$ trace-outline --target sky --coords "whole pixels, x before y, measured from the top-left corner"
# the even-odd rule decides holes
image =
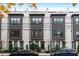
[[[79,10],[79,3],[76,3],[78,4],[74,7],[73,8],[72,3],[37,3],[37,12],[38,10],[41,11],[46,10],[47,7],[49,11],[50,9],[50,11],[53,10],[59,10],[57,11],[62,10]],[[28,3],[24,3],[23,7],[22,5],[21,7],[17,5],[11,8],[10,11],[14,11],[16,8],[16,11],[22,11],[29,10],[30,12],[30,10],[34,11],[34,10],[30,8]],[[35,9],[35,11],[36,11],[36,10]]]

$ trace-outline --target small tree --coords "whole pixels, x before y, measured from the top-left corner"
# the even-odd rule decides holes
[[[36,46],[33,42],[30,46],[30,50],[33,50],[33,52],[36,48]]]
[[[55,51],[59,50],[60,49],[58,44],[56,44]]]
[[[13,51],[15,52],[18,51],[18,48],[19,47],[15,46]]]
[[[79,54],[79,43],[77,47],[77,51]]]
[[[13,46],[11,42],[9,45],[9,52],[13,52]]]
[[[28,45],[26,45],[26,50],[28,50]]]
[[[30,50],[36,51],[37,52],[41,52],[41,48],[37,45],[33,43],[30,45]]]
[[[36,49],[34,50],[37,52],[41,52],[41,48],[37,45]]]

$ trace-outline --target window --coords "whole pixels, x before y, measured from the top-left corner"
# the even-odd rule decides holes
[[[33,44],[33,41],[28,42],[31,44]]]
[[[35,38],[41,38],[42,36],[42,30],[37,30],[39,29],[35,30],[32,30],[32,37]]]
[[[2,41],[0,41],[0,51],[2,48]]]
[[[54,23],[56,24],[57,23],[57,19],[55,17],[54,19]]]
[[[36,18],[32,18],[32,22],[35,22],[36,20]]]
[[[59,22],[62,24],[63,22],[63,17],[62,19],[61,17]]]
[[[9,41],[9,50],[13,49],[13,46],[12,41]]]
[[[39,41],[35,41],[35,44],[39,46]]]
[[[43,41],[41,41],[41,49],[44,49],[45,48],[45,44],[44,46],[45,42]]]
[[[74,41],[72,41],[72,48],[75,49],[76,49],[76,42]]]
[[[43,22],[42,21],[42,18],[39,18],[39,23]]]
[[[15,48],[18,47],[18,41],[14,41],[14,46]]]
[[[23,49],[23,41],[20,41],[20,49]]]
[[[42,23],[42,18],[32,18],[32,22],[36,24]]]
[[[14,24],[19,24],[20,22],[20,18],[11,18],[11,23]]]
[[[65,48],[66,44],[66,42],[64,41],[62,41],[62,48]]]
[[[20,30],[11,30],[10,33],[10,37],[15,37],[13,38],[17,37],[20,37]]]
[[[79,18],[76,18],[75,21],[76,24],[79,24]]]
[[[76,36],[79,37],[79,32],[76,32]]]
[[[63,18],[54,18],[54,22],[53,20],[54,24],[63,24]]]
[[[64,36],[64,32],[59,30],[55,30],[54,33],[53,33],[55,37],[59,37],[63,38]]]

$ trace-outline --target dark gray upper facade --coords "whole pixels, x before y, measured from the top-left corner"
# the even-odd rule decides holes
[[[2,45],[1,34],[1,27],[2,21],[2,17],[0,15],[0,49],[2,49]]]
[[[31,29],[31,34],[30,32],[31,36],[31,40],[37,40],[35,41],[42,40],[43,40],[43,24],[44,14],[30,14],[29,19],[30,17],[30,23],[31,27],[30,25]],[[35,18],[36,19],[34,23],[33,18]],[[41,19],[40,23],[39,20],[37,19],[41,18]],[[38,21],[37,22],[37,20],[38,20]]]
[[[73,27],[72,25],[73,33],[73,40],[76,40],[74,41],[79,40],[79,34],[76,32],[79,32],[79,22],[77,20],[78,24],[76,24],[76,19],[78,18],[79,20],[79,14],[73,14],[72,17],[72,21]]]
[[[65,40],[65,16],[66,16],[66,14],[53,14],[51,15],[51,20],[52,20],[52,39],[53,41],[60,41],[60,40]],[[62,19],[62,20],[59,20],[59,19]],[[55,20],[56,19],[56,20]],[[59,21],[58,20],[59,20]],[[57,23],[56,22],[57,22]]]
[[[8,31],[9,33],[9,39],[12,40],[22,40],[22,26],[23,14],[8,14],[9,29]],[[16,20],[19,19],[18,21]],[[12,19],[13,17],[13,21]],[[15,20],[14,21],[14,19],[15,19]]]
[[[0,17],[0,41],[1,39],[1,25],[2,17]]]
[[[23,15],[21,14],[9,14],[8,19],[9,19],[8,23],[9,21],[9,29],[22,29],[22,23]],[[20,18],[20,23],[19,24],[17,23],[11,23],[11,18]]]

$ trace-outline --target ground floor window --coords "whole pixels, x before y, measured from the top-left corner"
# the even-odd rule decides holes
[[[18,47],[18,41],[14,41],[14,46],[15,48]]]
[[[31,49],[30,45],[31,46],[32,43],[33,45],[33,41],[29,41],[29,49]]]
[[[60,41],[57,41],[56,44],[56,46],[59,50],[60,48]]]
[[[29,45],[33,43],[33,41],[31,41],[30,40]]]
[[[62,41],[62,48],[65,48],[66,42],[64,41]]]
[[[72,48],[76,49],[76,42],[74,40],[72,43]]]
[[[35,44],[39,46],[39,41],[35,41]]]
[[[23,49],[23,41],[20,41],[20,49]]]
[[[20,32],[23,32],[19,29],[13,29],[9,30],[9,39],[12,40],[21,40],[22,38],[22,33]]]
[[[0,51],[2,48],[2,41],[0,41]]]
[[[26,50],[28,50],[28,45],[26,45]]]
[[[9,51],[12,52],[13,50],[13,46],[12,41],[9,41]]]
[[[41,49],[42,49],[46,48],[44,46],[45,42],[43,41],[41,41]]]
[[[55,42],[54,41],[49,43],[52,43],[52,48],[56,47],[55,46]]]

